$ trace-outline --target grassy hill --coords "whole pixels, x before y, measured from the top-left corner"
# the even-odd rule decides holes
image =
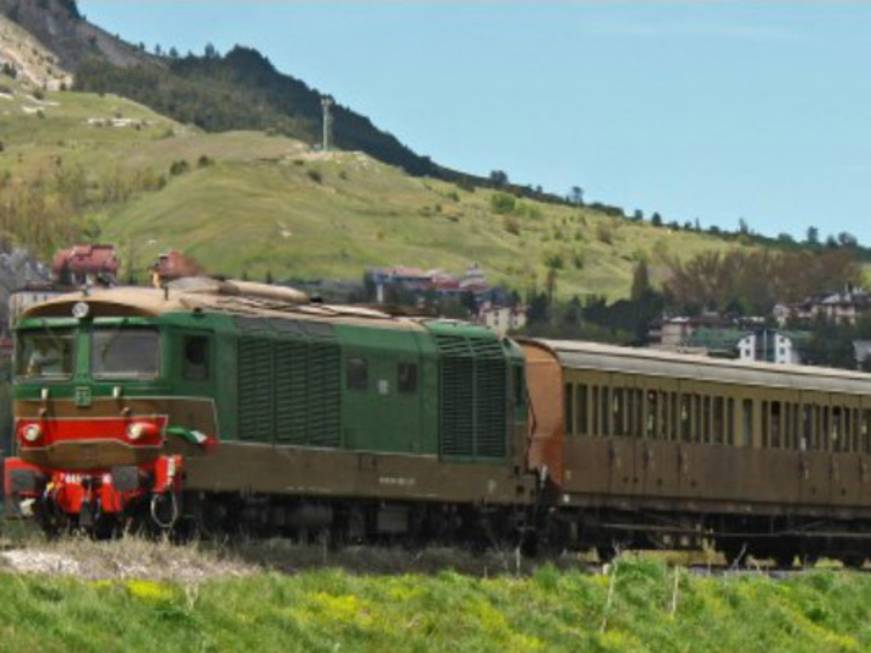
[[[777,580],[754,574],[720,577],[700,577],[647,560],[626,558],[603,576],[543,566],[530,577],[499,576],[481,579],[446,571],[433,575],[356,575],[329,569],[288,576],[267,572],[194,584],[137,579],[88,581],[47,575],[0,574],[0,651],[218,651],[241,650],[274,651],[602,651],[669,652],[673,651],[750,652],[786,651],[815,653],[869,650],[871,643],[867,604],[871,597],[871,580],[867,575],[828,570]]]
[[[359,279],[366,266],[404,264],[460,271],[477,261],[492,278],[522,290],[533,284],[543,287],[549,264],[557,268],[557,294],[598,293],[614,298],[627,294],[635,261],[646,256],[656,277],[668,256],[689,257],[701,251],[739,246],[704,234],[660,228],[612,217],[592,209],[515,198],[513,210],[493,201],[495,189],[464,190],[448,182],[412,176],[358,152],[317,153],[299,141],[258,132],[207,133],[156,114],[140,104],[109,94],[47,92],[39,100],[24,85],[7,80],[15,95],[0,99],[0,176],[10,188],[38,181],[51,193],[51,181],[61,170],[82,175],[87,192],[76,214],[101,226],[100,238],[118,243],[126,261],[141,271],[161,252],[173,246],[196,256],[211,272],[263,278],[269,270],[275,279],[329,277]],[[127,190],[117,195],[106,190],[120,184]],[[188,170],[172,175],[173,162],[177,173],[183,160]]]

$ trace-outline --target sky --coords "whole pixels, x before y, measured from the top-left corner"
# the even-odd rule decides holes
[[[206,0],[79,0],[80,10],[89,20],[130,41],[200,53],[209,41],[223,53],[237,43],[258,48],[276,67],[363,114],[416,151],[453,168],[484,175],[499,168],[513,181],[564,194],[574,185],[583,187],[586,201],[600,201],[682,222],[693,220],[734,230],[742,217],[753,230],[772,235],[785,232],[804,239],[808,226],[818,226],[823,235],[848,231],[871,245],[871,3],[803,2],[529,2],[306,2]]]

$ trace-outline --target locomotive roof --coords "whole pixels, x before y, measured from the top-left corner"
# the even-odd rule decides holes
[[[871,395],[871,374],[829,368],[719,359],[696,355],[576,341],[550,340],[533,340],[553,351],[564,368],[588,369],[713,382],[774,387],[810,391]]]
[[[156,317],[167,313],[199,311],[223,313],[249,317],[280,318],[299,320],[323,320],[370,325],[376,324],[385,328],[424,330],[420,320],[409,318],[395,317],[383,312],[363,307],[311,303],[300,291],[243,282],[217,282],[213,283],[169,285],[166,289],[128,286],[108,288],[97,288],[59,295],[31,307],[23,314],[22,318],[71,316],[73,306],[81,301],[90,305],[90,315],[97,317]],[[240,292],[239,288],[264,292]],[[221,292],[219,286],[223,287],[227,292]]]

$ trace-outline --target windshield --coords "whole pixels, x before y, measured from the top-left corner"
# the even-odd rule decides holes
[[[68,378],[72,375],[74,364],[74,334],[71,330],[51,331],[47,328],[43,331],[23,331],[18,333],[16,337],[16,363],[15,368],[16,376],[20,379],[63,379]]]
[[[95,377],[152,378],[158,376],[159,364],[159,335],[157,329],[139,328],[119,328],[115,329],[97,329],[92,333],[91,350],[91,373]]]

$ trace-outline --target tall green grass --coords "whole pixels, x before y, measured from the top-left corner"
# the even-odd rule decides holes
[[[561,571],[546,565],[529,577],[476,578],[447,571],[432,575],[369,576],[328,569],[291,576],[264,573],[188,586],[142,580],[88,581],[42,576],[0,575],[0,651],[534,651],[858,651],[871,649],[871,576],[824,570],[777,581],[762,575],[701,578],[650,560],[624,558],[605,576]]]

